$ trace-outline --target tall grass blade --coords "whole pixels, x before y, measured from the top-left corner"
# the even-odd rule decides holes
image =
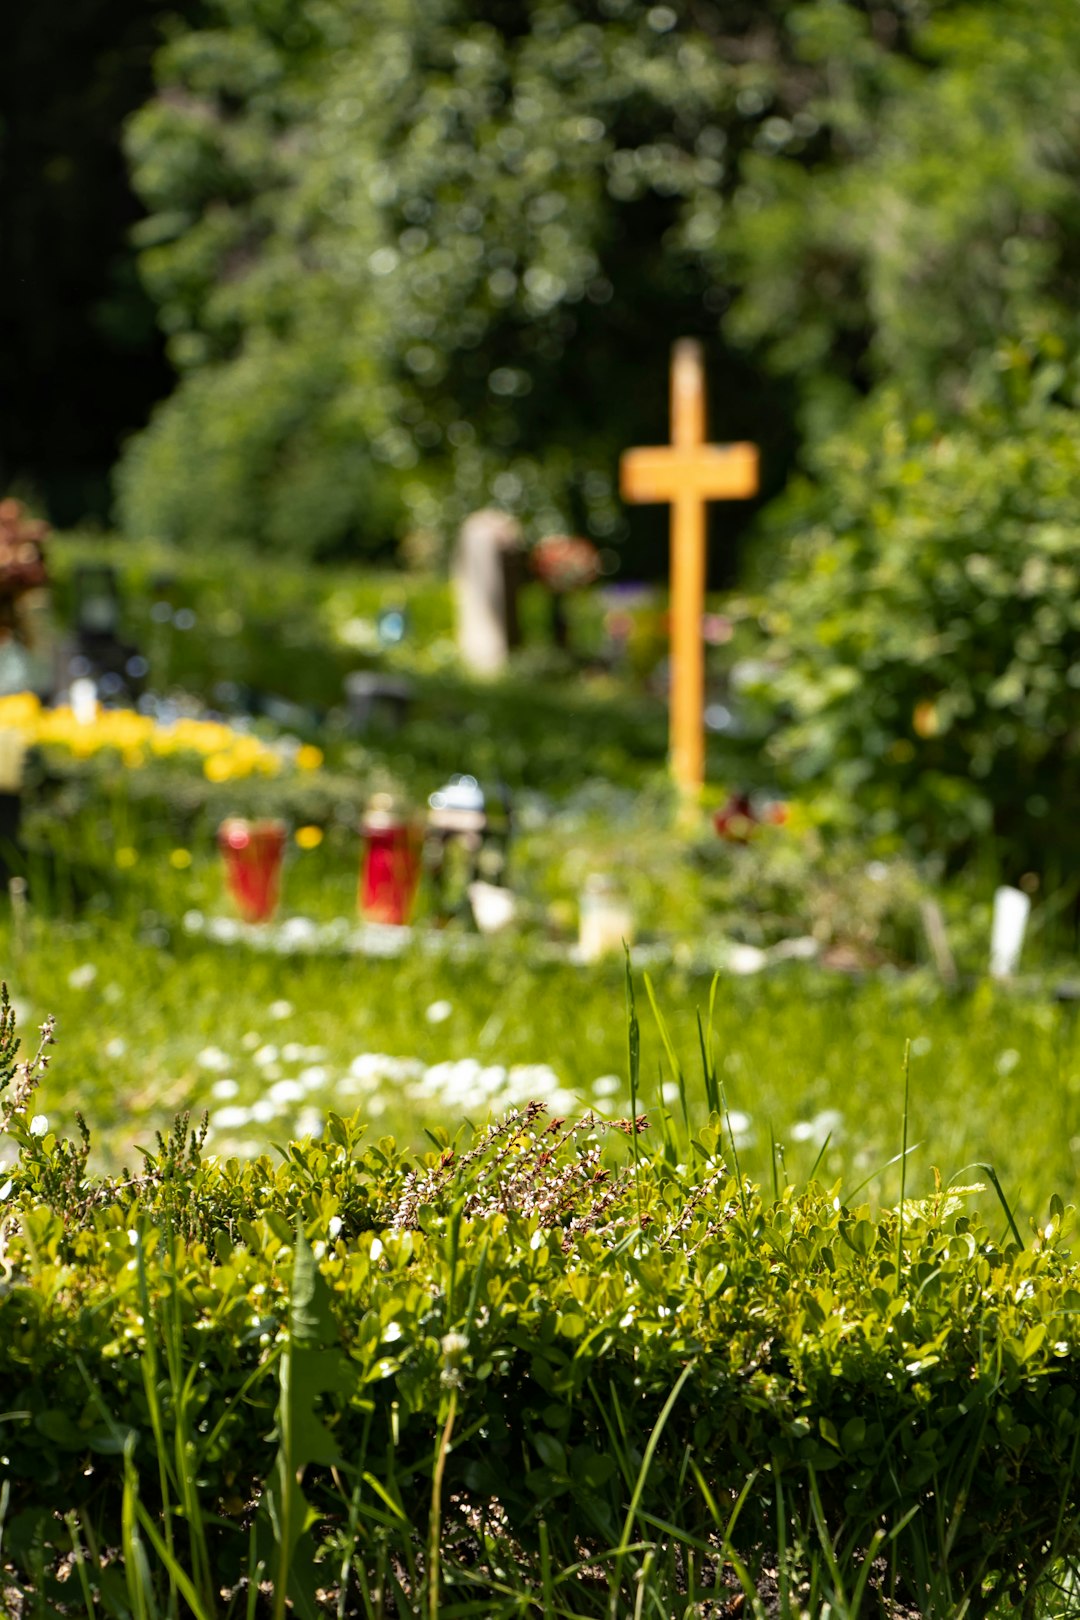
[[[631,1100],[631,1143],[635,1174],[635,1187],[639,1229],[641,1225],[642,1209],[642,1197],[640,1181],[640,1145],[638,1139],[638,1100],[640,1073],[640,1034],[632,978],[630,952],[624,941],[629,1083]]]
[[[897,1258],[896,1267],[897,1293],[899,1294],[903,1272],[903,1246],[906,1181],[907,1143],[909,1118],[910,1076],[910,1059],[911,1043],[909,1038],[905,1043],[903,1066],[904,1090],[901,1155],[901,1178],[897,1236]]]
[[[615,1550],[615,1569],[612,1576],[611,1595],[611,1620],[617,1620],[616,1599],[620,1589],[623,1558],[629,1549],[633,1524],[636,1517],[645,1485],[658,1444],[671,1413],[686,1382],[695,1368],[696,1362],[692,1360],[687,1363],[667,1398],[648,1440],[625,1517],[620,1541]]]
[[[702,1021],[700,1010],[696,1010],[696,1017],[707,1106],[710,1116],[719,1114],[719,1099],[716,1087],[716,1079],[710,1056],[710,1051]]]
[[[690,1125],[684,1072],[677,1056],[664,1018],[660,1010],[651,977],[646,973],[643,977],[647,992],[671,1069],[679,1091],[681,1110],[687,1135],[690,1131]]]

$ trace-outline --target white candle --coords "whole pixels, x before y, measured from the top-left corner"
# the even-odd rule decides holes
[[[1017,971],[1031,906],[1030,897],[1022,891],[1008,886],[1001,886],[994,893],[990,961],[990,975],[995,978],[1008,978]]]
[[[622,950],[624,941],[630,945],[633,937],[633,913],[627,900],[610,878],[598,875],[587,879],[580,901],[579,954],[584,961],[593,961],[606,954]]]

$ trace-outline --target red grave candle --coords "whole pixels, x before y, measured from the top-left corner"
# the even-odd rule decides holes
[[[396,812],[389,795],[377,795],[372,801],[362,823],[364,844],[358,900],[360,913],[368,921],[398,925],[407,923],[416,893],[420,869],[420,848],[416,829],[408,819]]]
[[[242,818],[228,818],[218,828],[217,841],[225,863],[226,884],[230,895],[243,920],[249,923],[266,923],[273,915],[279,899],[281,870],[287,834],[285,823],[276,819],[248,821]]]

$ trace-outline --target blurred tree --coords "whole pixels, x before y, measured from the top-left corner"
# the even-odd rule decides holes
[[[791,392],[722,343],[728,202],[749,153],[781,147],[811,164],[828,143],[812,104],[826,95],[833,57],[803,50],[802,15],[852,11],[861,102],[872,100],[908,38],[908,0],[846,6],[831,0],[362,0],[212,0],[212,23],[177,32],[158,60],[159,93],[131,125],[134,180],[151,213],[139,229],[142,273],[158,305],[180,384],[124,458],[118,487],[125,525],[181,538],[250,538],[317,551],[378,542],[396,526],[449,531],[467,509],[494,500],[522,514],[537,531],[583,528],[597,538],[618,537],[626,524],[615,495],[616,454],[622,445],[666,436],[667,347],[681,333],[711,339],[715,435],[759,438],[775,490],[793,452]],[[722,531],[746,519],[726,510],[716,520]]]
[[[1068,811],[1080,783],[1080,496],[1080,32],[1074,0],[1000,0],[938,8],[915,31],[916,58],[889,57],[887,72],[860,78],[866,35],[851,7],[808,6],[791,15],[805,54],[838,64],[813,112],[829,139],[820,163],[760,147],[745,156],[723,247],[740,289],[728,317],[727,334],[795,383],[810,479],[796,482],[767,519],[770,541],[758,553],[769,587],[773,695],[784,719],[771,751],[804,792],[880,834],[956,858],[995,850],[1005,874],[1074,867],[1080,848]]]
[[[984,395],[1017,341],[1035,356],[1049,334],[1062,354],[1076,352],[1080,335],[1080,37],[1075,0],[1009,0],[929,7],[914,19],[913,55],[877,52],[858,9],[837,3],[794,8],[788,21],[804,61],[830,63],[824,89],[803,110],[819,127],[817,162],[790,148],[791,126],[776,122],[745,156],[723,239],[728,271],[740,287],[726,323],[727,335],[798,383],[804,432],[815,440],[840,423],[855,399],[882,380],[908,405],[964,413]]]
[[[161,36],[147,0],[38,0],[11,13],[0,58],[0,487],[31,490],[61,524],[109,513],[109,473],[120,437],[143,423],[150,405],[168,386],[169,374],[151,303],[136,275],[126,234],[140,211],[128,179],[121,147],[121,122],[152,90],[151,58]],[[193,17],[192,0],[180,0]]]

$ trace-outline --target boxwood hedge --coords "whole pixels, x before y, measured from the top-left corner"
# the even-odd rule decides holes
[[[14,1153],[0,1188],[0,1568],[31,1613],[109,1615],[522,1615],[949,1614],[1029,1613],[1064,1585],[1080,1549],[1075,1486],[1080,1430],[1080,1273],[1065,1244],[1063,1206],[1025,1239],[993,1189],[936,1187],[930,1197],[875,1211],[815,1182],[765,1193],[726,1167],[722,1113],[689,1131],[666,1121],[551,1120],[538,1103],[415,1157],[364,1138],[362,1122],[330,1115],[324,1135],[247,1163],[208,1157],[185,1119],[130,1172],[103,1178],[88,1169],[88,1141],[58,1142],[32,1108],[47,1047],[17,1066],[11,1013],[0,1016],[0,1124]]]

